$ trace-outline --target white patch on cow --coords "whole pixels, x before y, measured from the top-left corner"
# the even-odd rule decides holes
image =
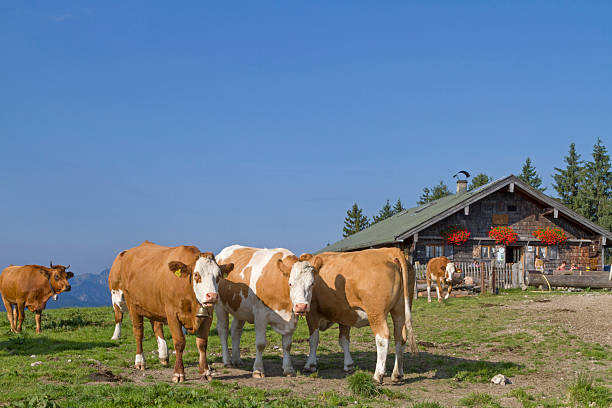
[[[284,375],[291,375],[296,373],[293,367],[291,358],[290,353],[292,342],[292,333],[283,336],[282,339],[283,357],[283,361],[282,366]]]
[[[142,364],[144,365],[145,363],[144,355],[142,354],[136,354],[135,359],[135,365]]]
[[[116,323],[113,335],[111,339],[114,340],[119,340],[119,339],[121,335],[121,323]]]
[[[58,297],[58,294],[54,294],[53,296],[53,300],[56,301],[57,301]]]
[[[365,311],[357,309],[355,311],[358,317],[356,322],[354,323],[353,327],[360,328],[369,325],[368,315]]]
[[[206,294],[211,293],[218,294],[218,286],[217,281],[221,274],[221,271],[217,263],[212,259],[204,257],[200,257],[196,262],[194,273],[199,273],[201,277],[201,281],[198,284],[194,278],[193,283],[193,289],[199,303],[203,304],[207,302]]]
[[[243,246],[239,245],[232,245],[230,246],[225,248],[215,257],[217,262],[223,264],[225,259],[229,258],[237,249],[244,248]]]
[[[161,337],[157,337],[158,351],[158,356],[160,360],[167,359],[168,359],[168,350],[166,341],[162,338]]]
[[[286,310],[274,310],[273,312],[278,315],[281,319],[287,322],[291,321],[292,317],[293,317],[293,313]]]
[[[111,290],[111,294],[112,304],[117,306],[120,310],[123,313],[127,312],[127,305],[124,298],[123,291],[121,290]]]
[[[449,296],[450,296],[448,292],[447,293],[444,297],[445,300],[449,298]]]
[[[436,285],[436,291],[438,300],[440,300],[441,296],[439,287],[440,286]]]
[[[291,270],[289,279],[290,291],[290,298],[293,305],[303,304],[307,305],[308,310],[312,296],[312,290],[314,283],[314,268],[308,261],[299,261],[294,263]]]
[[[348,338],[344,337],[340,337],[339,339],[339,343],[344,353],[344,371],[346,372],[350,371],[353,367],[354,363],[351,356],[350,351],[350,342]]]
[[[430,282],[428,282],[427,287],[427,292],[428,300],[430,303],[431,299],[431,286]]]
[[[270,261],[272,257],[278,253],[283,253],[283,258],[292,254],[290,251],[280,248],[274,249],[261,249],[257,250],[253,253],[249,262],[241,272],[240,275],[243,280],[244,278],[244,271],[250,267],[251,271],[249,285],[250,289],[256,294],[256,286],[257,282],[261,276],[265,267]]]
[[[456,270],[455,266],[453,262],[449,262],[446,266],[446,278],[447,282],[448,282],[452,281],[452,277]]]
[[[377,359],[376,368],[375,372],[374,377],[377,381],[381,381],[383,376],[384,376],[385,372],[386,359],[388,351],[388,342],[389,342],[388,338],[384,338],[377,334],[375,337],[376,341],[377,353]]]

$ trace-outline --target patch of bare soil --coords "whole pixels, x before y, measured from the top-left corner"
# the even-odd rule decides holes
[[[124,382],[129,380],[121,376],[115,374],[110,370],[101,370],[91,374],[87,377],[93,382],[113,383],[120,382]]]

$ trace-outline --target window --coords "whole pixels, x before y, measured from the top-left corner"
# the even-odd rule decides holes
[[[430,258],[439,257],[443,255],[443,246],[441,245],[427,245],[425,246],[426,252],[426,258]]]
[[[514,204],[508,204],[507,209],[508,212],[516,212],[517,210],[517,206]]]
[[[490,246],[481,246],[481,258],[491,258],[493,255],[493,248]]]
[[[548,248],[544,246],[536,246],[535,249],[535,255],[540,257],[542,259],[546,259],[548,254]]]

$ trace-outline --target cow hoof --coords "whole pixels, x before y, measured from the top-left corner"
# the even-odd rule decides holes
[[[212,372],[209,370],[201,375],[201,380],[211,381],[213,379]]]
[[[384,384],[383,383],[383,377],[382,375],[378,376],[374,375],[373,378],[376,383],[380,385]]]
[[[235,368],[240,368],[242,365],[242,360],[235,360],[230,363],[230,367],[231,366]]]
[[[283,376],[288,377],[296,377],[296,375],[295,371],[290,371],[283,374],[285,375]]]
[[[428,303],[431,303],[431,299],[428,299]]]
[[[352,365],[345,366],[344,369],[345,373],[351,373],[355,371],[355,369],[354,364],[350,364]]]
[[[181,383],[185,381],[185,377],[184,374],[180,374],[176,373],[173,375],[172,382],[175,383]]]
[[[317,372],[317,366],[313,365],[311,366],[305,366],[303,370],[305,372],[307,372],[312,373]]]
[[[259,378],[257,379],[265,378],[265,374],[261,371],[257,370],[258,371],[254,371],[252,376],[254,377],[252,378]]]
[[[169,362],[168,358],[164,359],[160,359],[160,364],[163,366],[168,366]]]
[[[113,336],[112,338],[111,336],[111,340],[115,340],[115,341],[120,339],[121,338],[117,336]]]
[[[403,375],[399,375],[393,374],[391,378],[392,383],[398,383],[402,381],[403,379]]]
[[[135,364],[135,368],[141,370],[145,370],[145,364],[144,362],[140,362]]]

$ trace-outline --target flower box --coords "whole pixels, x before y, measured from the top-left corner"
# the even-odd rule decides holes
[[[450,244],[458,246],[462,244],[468,240],[470,236],[470,231],[469,233],[467,229],[456,226],[451,226],[441,232],[442,237]]]
[[[502,244],[507,245],[516,242],[518,238],[518,234],[510,227],[506,226],[499,226],[495,227],[491,227],[491,228],[488,234],[490,238],[494,239],[496,244]]]
[[[564,231],[558,228],[553,228],[547,227],[545,228],[540,228],[533,231],[532,235],[536,237],[545,244],[549,246],[552,245],[557,245],[567,241],[568,237],[566,236]]]

